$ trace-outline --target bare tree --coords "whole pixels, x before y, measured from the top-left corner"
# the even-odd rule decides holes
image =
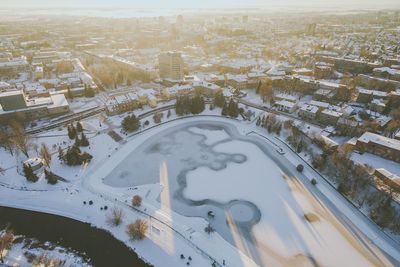
[[[13,231],[9,229],[5,229],[5,230],[0,236],[0,262],[3,263],[4,263],[4,258],[3,260],[5,250],[6,250],[10,249],[14,240],[14,236]]]
[[[125,216],[125,214],[122,208],[115,207],[113,208],[112,208],[110,212],[106,215],[107,217],[107,219],[106,220],[109,225],[113,226],[117,226],[121,224],[123,219]]]
[[[141,196],[137,195],[135,195],[134,197],[133,195],[132,202],[132,206],[137,207],[141,206],[142,200]]]
[[[134,223],[129,224],[127,227],[127,233],[131,238],[133,240],[143,240],[148,230],[148,225],[146,221],[141,219],[137,219]]]
[[[37,267],[41,266],[50,267],[60,267],[64,265],[63,261],[59,259],[55,258],[51,258],[51,257],[44,253],[39,255],[32,261],[32,266]]]
[[[26,157],[29,157],[28,153],[29,143],[29,138],[21,124],[16,121],[12,121],[14,122],[11,122],[11,127],[12,135],[11,139],[16,148],[22,152]]]
[[[3,128],[0,131],[0,146],[3,147],[10,152],[11,155],[13,155],[14,147],[11,137],[11,134],[8,132]]]
[[[39,154],[42,159],[43,159],[46,166],[49,167],[52,159],[52,157],[47,146],[45,145],[47,144],[42,143]]]

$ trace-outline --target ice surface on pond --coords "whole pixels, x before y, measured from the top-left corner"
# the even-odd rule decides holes
[[[221,129],[213,127],[205,127],[205,126],[201,128],[197,127],[190,127],[189,130],[191,132],[203,135],[207,138],[203,141],[207,145],[211,145],[217,142],[228,139],[230,137],[224,129]]]
[[[202,125],[197,127],[190,126],[169,131],[164,132],[149,139],[136,149],[114,169],[112,173],[105,178],[104,182],[109,185],[116,187],[125,187],[156,183],[160,182],[159,174],[161,165],[165,162],[168,170],[168,175],[170,182],[176,179],[181,171],[185,169],[192,169],[201,166],[207,166],[212,169],[216,170],[224,168],[228,161],[240,162],[245,160],[244,155],[234,154],[218,153],[214,152],[208,144],[217,142],[231,137],[222,128],[214,125]],[[172,184],[174,189],[174,182]]]

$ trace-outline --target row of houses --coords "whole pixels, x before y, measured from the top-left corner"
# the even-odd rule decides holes
[[[153,108],[157,106],[157,105],[160,100],[161,99],[157,97],[158,93],[152,89],[143,89],[139,88],[130,92],[115,94],[110,96],[105,103],[107,115],[114,115],[133,110],[139,107],[144,105],[148,105]]]

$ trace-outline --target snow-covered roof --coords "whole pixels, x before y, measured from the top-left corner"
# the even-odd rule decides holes
[[[286,101],[296,102],[297,98],[295,96],[287,94],[282,93],[278,93],[274,95],[276,96],[274,97],[281,99],[288,100]]]
[[[42,159],[38,157],[33,157],[35,158],[30,158],[24,161],[24,164],[31,165],[29,166],[34,167],[42,164],[43,163]]]
[[[400,70],[395,69],[387,67],[383,67],[379,68],[376,68],[372,70],[375,72],[381,73],[385,72],[389,73],[391,75],[400,75]]]
[[[316,114],[317,113],[319,108],[316,106],[305,104],[307,105],[303,105],[300,110],[303,111],[310,113]]]
[[[390,138],[377,134],[369,132],[367,132],[362,135],[362,136],[358,138],[358,141],[364,143],[373,143],[381,145],[389,148],[392,149],[400,150],[400,140],[398,140]]]
[[[296,106],[296,103],[291,102],[286,100],[278,100],[280,101],[276,101],[275,104],[276,105],[278,105],[283,106],[288,108],[292,108]]]
[[[400,177],[395,174],[394,174],[383,168],[379,168],[375,170],[375,171],[379,173],[388,179],[393,180],[391,181],[395,182],[400,185]]]
[[[323,108],[328,108],[330,104],[326,102],[311,100],[309,103],[309,105],[311,105]]]
[[[321,113],[329,116],[336,117],[340,117],[344,114],[343,113],[335,111],[328,109],[324,109]]]

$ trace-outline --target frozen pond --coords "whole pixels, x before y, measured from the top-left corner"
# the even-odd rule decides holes
[[[117,188],[136,187],[152,184],[160,184],[161,193],[157,200],[160,206],[169,208],[184,216],[191,217],[202,217],[210,223],[223,238],[249,256],[257,263],[263,266],[369,266],[379,265],[374,255],[362,246],[360,241],[350,234],[315,194],[293,176],[299,175],[289,161],[261,139],[240,134],[234,124],[205,120],[180,124],[153,135],[130,152],[102,181],[106,184]],[[306,213],[311,213],[318,217],[318,222],[309,222],[304,218]]]
[[[227,223],[227,216],[231,217],[240,229],[248,233],[253,225],[259,221],[261,215],[256,205],[245,200],[232,199],[225,202],[219,202],[212,199],[193,200],[185,197],[184,191],[187,186],[186,176],[200,167],[205,167],[217,172],[225,168],[231,163],[241,164],[246,162],[247,158],[243,153],[226,153],[216,152],[213,148],[219,144],[231,141],[240,136],[235,128],[228,125],[221,125],[212,121],[201,123],[187,123],[181,126],[166,130],[151,137],[133,151],[103,180],[105,184],[115,187],[133,187],[142,185],[159,183],[164,188],[163,192],[168,192],[168,203],[174,211],[186,216],[199,216],[209,220],[211,224],[225,239],[234,244],[234,239]],[[162,175],[162,169],[166,169],[167,175]],[[214,216],[210,217],[210,210]]]

